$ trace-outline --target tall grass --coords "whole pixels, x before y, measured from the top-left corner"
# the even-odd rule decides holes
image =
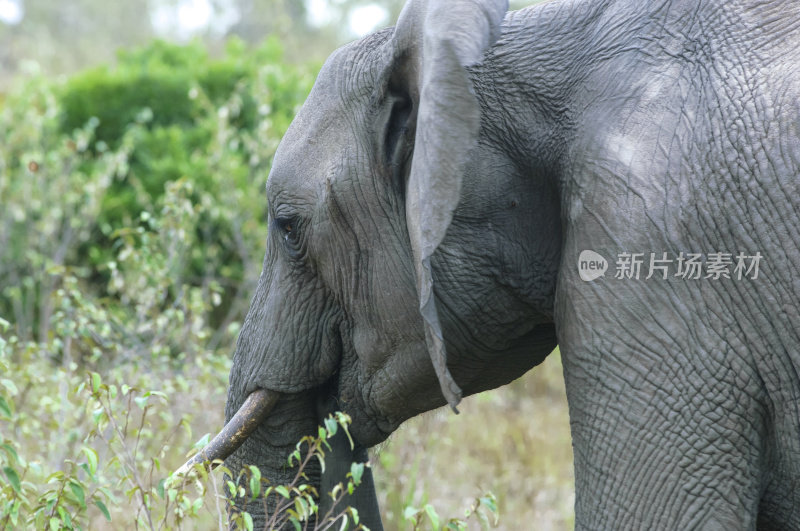
[[[461,415],[455,415],[446,407],[407,421],[386,443],[376,449],[376,484],[387,530],[406,529],[402,516],[406,506],[420,507],[431,503],[441,514],[457,514],[477,496],[489,490],[497,497],[499,512],[499,529],[563,530],[572,528],[574,495],[571,442],[560,355],[557,349],[544,363],[505,387],[469,397],[460,405]]]

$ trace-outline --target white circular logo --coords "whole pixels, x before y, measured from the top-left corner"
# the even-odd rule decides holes
[[[578,269],[580,278],[584,281],[589,282],[597,279],[603,276],[608,268],[608,263],[603,256],[591,250],[585,250],[580,253],[578,260]]]

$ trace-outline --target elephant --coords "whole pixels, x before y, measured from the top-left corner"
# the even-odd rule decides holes
[[[354,446],[339,443],[324,473],[318,467],[307,472],[311,483],[328,486],[411,416],[448,404],[455,411],[462,397],[504,385],[541,363],[558,344],[562,356],[574,453],[576,529],[800,529],[800,68],[800,5],[794,0],[649,0],[556,0],[509,13],[505,0],[410,0],[395,25],[340,48],[327,59],[308,98],[280,143],[266,183],[269,225],[263,269],[236,345],[230,377],[225,420],[236,419],[241,407],[249,431],[225,455],[230,469],[255,463],[272,482],[292,479],[285,459],[300,437],[314,432],[325,414],[339,409],[351,416]],[[369,474],[352,502],[370,529],[382,528]],[[266,516],[255,511],[256,527]]]

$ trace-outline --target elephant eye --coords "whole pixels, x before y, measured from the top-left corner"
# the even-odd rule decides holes
[[[279,232],[286,245],[293,251],[297,250],[299,239],[299,232],[297,229],[297,221],[294,217],[284,218],[279,217],[274,220],[275,227]]]
[[[274,222],[277,229],[286,237],[293,234],[295,231],[295,227],[296,223],[294,218],[283,218],[277,217]]]

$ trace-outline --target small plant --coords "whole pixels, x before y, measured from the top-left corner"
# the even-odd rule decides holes
[[[406,507],[403,515],[405,520],[411,522],[414,531],[424,528],[423,524],[426,519],[434,531],[447,530],[466,531],[469,519],[477,519],[484,530],[498,525],[499,517],[496,498],[492,493],[488,493],[474,500],[470,508],[466,509],[464,518],[451,518],[443,522],[436,510],[431,504],[426,504],[420,509],[410,506]]]
[[[326,530],[331,528],[365,530],[356,510],[343,504],[343,499],[360,485],[365,463],[353,463],[345,483],[338,484],[331,492],[322,494],[332,498],[331,508],[324,514],[319,514],[319,493],[308,481],[305,471],[311,460],[318,459],[322,465],[330,448],[327,440],[341,430],[347,431],[350,418],[340,412],[327,418],[316,436],[304,436],[288,459],[289,465],[297,469],[294,480],[286,485],[271,485],[256,467],[250,466],[238,474],[239,481],[220,481],[220,472],[233,475],[222,465],[219,472],[208,473],[202,465],[196,466],[191,477],[165,477],[161,460],[184,429],[178,422],[171,436],[159,441],[172,421],[167,413],[169,394],[158,391],[144,391],[128,385],[105,382],[98,372],[90,372],[66,397],[80,414],[61,420],[80,421],[78,426],[70,426],[72,433],[82,435],[65,451],[71,456],[50,464],[22,457],[23,451],[13,439],[3,438],[0,447],[0,466],[3,481],[0,490],[0,529],[32,528],[41,529],[87,529],[99,518],[112,526],[133,524],[140,529],[178,529],[185,525],[208,527],[213,522],[222,530],[232,523],[243,529],[253,530],[253,520],[245,507],[232,506],[229,518],[226,508],[228,501],[245,497],[244,483],[249,486],[248,503],[260,503],[274,507],[267,522],[266,529],[280,529],[288,522],[298,529]],[[18,398],[21,393],[10,380],[2,379],[4,392],[0,393],[0,420],[17,427],[24,418],[6,391],[9,387]],[[0,368],[9,368],[5,355],[0,357]],[[0,351],[7,355],[7,342],[2,341]],[[37,434],[44,427],[35,423],[32,430]],[[198,449],[207,442],[207,436],[198,441]]]
[[[338,412],[327,417],[315,436],[306,436],[301,439],[288,459],[289,468],[297,468],[293,481],[286,485],[271,485],[261,474],[257,467],[251,466],[240,474],[249,477],[250,499],[262,504],[265,514],[269,515],[265,529],[282,529],[286,523],[291,523],[295,529],[312,529],[319,531],[329,529],[338,524],[340,529],[369,530],[359,522],[358,511],[351,507],[342,507],[342,501],[347,494],[352,494],[360,484],[366,463],[352,463],[346,484],[340,482],[329,492],[320,494],[331,497],[332,503],[326,514],[320,514],[319,491],[307,483],[306,468],[316,458],[324,471],[326,451],[332,449],[327,441],[342,429],[353,444],[347,429],[351,421],[348,415]],[[252,521],[245,507],[234,507],[233,511],[235,515],[232,521],[246,529],[252,529]],[[241,499],[245,494],[241,481],[237,483],[229,480],[227,486],[232,498]]]
[[[261,473],[258,467],[249,465],[236,476],[219,461],[215,462],[227,478],[237,477],[236,481],[228,478],[225,483],[225,493],[231,503],[231,523],[242,529],[252,531],[254,524],[252,516],[247,510],[249,505],[256,503],[261,505],[267,517],[265,529],[282,529],[288,522],[296,529],[312,529],[316,531],[323,531],[338,525],[340,529],[348,529],[369,531],[367,527],[360,523],[357,510],[342,503],[346,495],[351,495],[360,484],[367,463],[353,463],[344,483],[339,483],[329,492],[321,494],[331,498],[332,504],[324,514],[320,514],[320,494],[316,488],[308,483],[309,479],[306,474],[308,465],[314,460],[318,460],[324,472],[326,453],[331,450],[328,440],[342,430],[353,445],[348,429],[351,420],[348,415],[338,412],[327,417],[315,436],[305,436],[297,444],[295,449],[288,458],[288,467],[297,469],[293,480],[286,485],[272,485]],[[207,469],[209,462],[196,464],[187,476],[170,478],[168,485],[184,485],[188,479],[195,478],[205,482],[209,476]],[[208,439],[199,441],[196,449],[201,449]],[[243,500],[240,506],[235,505],[234,500]]]

